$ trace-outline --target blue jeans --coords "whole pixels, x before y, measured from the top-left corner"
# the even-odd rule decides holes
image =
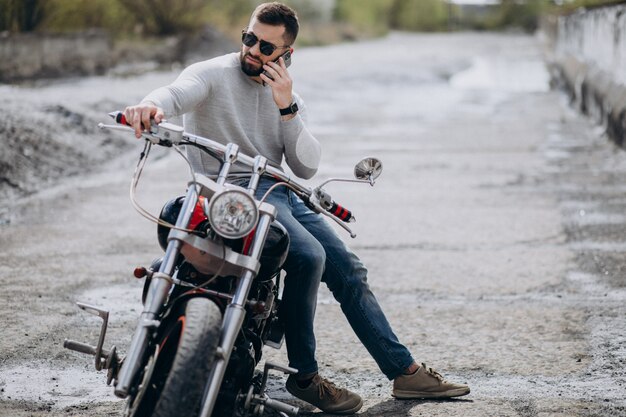
[[[398,341],[367,282],[367,270],[358,257],[349,250],[322,216],[313,212],[287,187],[281,186],[274,190],[265,201],[277,207],[277,220],[289,231],[290,245],[287,259],[283,268],[286,272],[281,313],[285,326],[285,336],[289,365],[297,369],[303,375],[316,372],[319,368],[315,358],[316,343],[313,324],[320,281],[326,282],[355,333],[377,363],[382,372],[390,379],[397,377],[414,361],[408,349]],[[262,177],[256,194],[260,198],[275,181]]]

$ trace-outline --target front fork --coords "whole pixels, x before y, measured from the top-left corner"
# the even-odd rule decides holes
[[[239,282],[231,303],[227,306],[222,325],[221,335],[216,358],[208,381],[205,388],[200,417],[210,417],[214,407],[235,341],[244,321],[246,313],[244,306],[255,276],[254,272],[246,269]],[[257,226],[254,240],[250,249],[249,256],[259,259],[272,221],[275,213],[262,213]]]
[[[141,368],[151,336],[160,323],[157,318],[165,303],[172,285],[171,279],[182,244],[181,240],[171,239],[168,244],[164,257],[158,272],[153,274],[143,311],[140,317],[129,348],[128,353],[120,370],[114,392],[119,398],[125,398],[129,395],[132,384]],[[183,228],[188,225],[198,200],[198,196],[195,186],[189,186],[185,199],[176,223],[176,228]]]

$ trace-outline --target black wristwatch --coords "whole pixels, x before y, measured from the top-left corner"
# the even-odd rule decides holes
[[[283,116],[288,115],[296,113],[299,109],[297,103],[295,102],[293,102],[289,107],[285,108],[279,110],[282,117]]]

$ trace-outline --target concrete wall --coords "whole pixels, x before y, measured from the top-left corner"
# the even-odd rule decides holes
[[[96,74],[105,72],[112,64],[111,41],[109,36],[105,32],[94,31],[85,33],[65,35],[17,34],[0,34],[0,82],[7,82],[24,79],[70,75]]]
[[[582,9],[572,14],[559,17],[552,30],[546,30],[548,34],[552,33],[553,56],[552,60],[554,78],[567,89],[578,108],[605,126],[610,137],[619,145],[625,145],[626,133],[626,5],[616,5],[587,10]]]
[[[558,22],[557,55],[570,55],[582,62],[592,63],[607,72],[616,82],[626,85],[626,5],[606,7],[589,10],[582,9],[571,15],[560,18]]]
[[[166,38],[145,38],[134,40],[118,40],[114,45],[109,34],[103,31],[82,32],[63,35],[21,34],[0,34],[0,83],[8,83],[14,81],[81,75],[103,74],[112,68],[115,73],[131,73],[142,72],[160,65],[167,65],[177,62],[186,64],[206,59],[229,52],[238,50],[239,44],[227,38],[219,32],[207,26],[192,36],[174,36]]]

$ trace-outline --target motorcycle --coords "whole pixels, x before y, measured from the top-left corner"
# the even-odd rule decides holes
[[[376,158],[364,158],[354,168],[355,179],[332,178],[313,188],[301,184],[259,155],[252,157],[239,152],[238,146],[232,143],[225,145],[184,131],[182,127],[164,121],[141,133],[146,142],[131,183],[131,202],[140,213],[158,224],[157,235],[165,254],[147,267],[136,267],[134,276],[145,280],[142,296],[143,308],[125,357],[120,357],[115,346],[109,349],[104,348],[109,312],[84,303],[77,303],[80,308],[103,319],[96,346],[65,339],[64,348],[94,356],[96,370],[107,370],[107,385],[114,384],[114,395],[126,399],[124,417],[225,416],[261,416],[267,407],[282,416],[296,416],[299,411],[297,407],[272,399],[266,393],[269,372],[274,370],[289,374],[297,373],[296,369],[269,362],[265,363],[262,373],[257,371],[264,346],[280,348],[284,337],[279,311],[280,303],[281,267],[286,258],[289,245],[289,234],[276,219],[276,208],[264,201],[276,187],[288,187],[314,211],[331,218],[353,237],[357,237],[345,223],[356,220],[351,212],[334,201],[322,187],[333,181],[368,183],[373,186],[382,170],[382,163]],[[192,145],[221,162],[221,168],[216,179],[193,172],[185,194],[166,203],[158,217],[138,206],[135,191],[152,145],[172,148],[188,161],[180,148]],[[246,188],[227,182],[234,163],[250,168],[250,177]],[[133,133],[121,112],[109,113],[118,124],[99,124],[100,129],[114,129]],[[255,196],[261,176],[269,176],[276,182],[260,199]]]

